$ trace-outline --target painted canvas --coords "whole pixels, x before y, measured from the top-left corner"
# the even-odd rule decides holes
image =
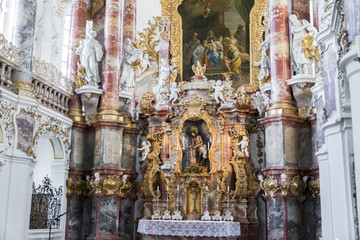
[[[224,73],[230,74],[231,78],[236,85],[241,85],[249,82],[249,23],[249,13],[253,4],[251,1],[231,0],[184,0],[179,7],[179,12],[182,17],[183,25],[183,58],[184,80],[189,80],[192,74],[191,66],[199,64],[206,65],[207,69],[205,75],[211,80],[224,79]]]

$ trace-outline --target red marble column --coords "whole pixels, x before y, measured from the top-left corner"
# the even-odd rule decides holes
[[[75,49],[79,46],[80,40],[86,38],[86,29],[87,9],[87,5],[86,0],[74,0],[72,4],[71,26],[70,35],[70,50],[68,62],[68,77],[75,82],[75,78],[77,74],[78,66],[76,65],[80,62],[80,57],[72,50]],[[69,110],[70,108],[69,116],[75,121],[81,121],[82,110],[81,102],[79,97],[75,92],[72,99],[69,102]]]
[[[124,19],[124,38],[129,37],[133,42],[136,41],[136,0],[125,0]]]
[[[104,91],[101,100],[101,107],[100,111],[107,109],[114,109],[118,110],[119,106],[119,86],[121,66],[122,56],[122,43],[123,29],[122,25],[123,7],[123,0],[107,0],[105,8],[105,16],[104,39],[104,43],[105,57],[103,63],[102,87]]]
[[[271,102],[274,103],[284,101],[291,101],[291,94],[290,87],[287,85],[286,80],[290,79],[291,75],[290,68],[290,57],[288,15],[288,0],[270,0],[269,3],[270,29],[271,34],[270,37],[270,43],[271,49],[270,53],[271,65]]]

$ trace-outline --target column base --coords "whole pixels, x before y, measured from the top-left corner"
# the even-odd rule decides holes
[[[99,120],[105,120],[120,121],[124,121],[124,118],[120,115],[120,111],[119,109],[111,108],[100,108],[96,117],[96,121]]]
[[[278,102],[270,103],[269,109],[266,111],[265,116],[266,117],[268,117],[276,115],[283,115],[298,116],[298,112],[294,105],[295,104],[291,101],[287,101],[283,100]]]

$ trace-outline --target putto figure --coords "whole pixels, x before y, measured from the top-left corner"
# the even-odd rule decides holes
[[[138,151],[142,151],[142,155],[141,160],[143,162],[145,161],[147,157],[150,152],[151,143],[147,141],[143,141],[141,145],[141,148],[138,149]]]
[[[238,143],[236,145],[240,146],[240,151],[245,154],[246,157],[249,157],[248,146],[248,140],[247,136],[243,136],[242,140]]]
[[[222,85],[222,81],[221,80],[217,80],[215,84],[215,82],[212,83],[213,90],[214,88],[214,93],[212,94],[212,98],[217,102],[215,103],[220,103],[220,100],[223,104],[224,103],[226,102],[223,96],[223,92],[222,92],[224,88]]]
[[[293,36],[291,44],[291,63],[293,68],[297,74],[312,74],[311,67],[313,60],[313,58],[306,55],[304,50],[304,46],[303,39],[311,37],[313,38],[312,44],[314,44],[314,38],[315,34],[317,34],[317,29],[306,20],[302,19],[303,20],[299,20],[297,16],[298,15],[292,14],[288,17],[291,25],[291,31]]]
[[[95,29],[91,28],[88,33],[86,38],[80,41],[80,46],[76,49],[75,53],[80,56],[80,64],[84,67],[86,74],[85,78],[87,85],[93,86],[97,87],[101,80],[99,74],[98,62],[100,62],[103,56],[103,52],[102,47],[99,42],[95,39],[97,36],[97,32]]]

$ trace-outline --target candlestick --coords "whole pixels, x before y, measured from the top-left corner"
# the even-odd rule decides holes
[[[157,220],[161,219],[160,210],[158,208],[158,202],[160,195],[159,185],[158,187],[157,185],[156,196],[156,211],[155,209],[154,213],[151,218],[153,219],[151,220]]]
[[[205,211],[203,212],[203,216],[201,218],[202,221],[210,221],[211,219],[210,214],[209,216],[208,205],[208,186],[206,186],[205,193]]]
[[[180,195],[179,197],[180,192],[179,185],[177,185],[176,196],[176,204],[175,202],[176,210],[174,211],[174,215],[172,215],[172,220],[182,220],[181,212],[179,210],[179,199]]]
[[[233,217],[230,210],[230,198],[229,185],[227,188],[227,193],[226,191],[227,197],[227,211],[225,212],[225,216],[223,218],[224,221],[233,221]]]
[[[169,209],[169,197],[168,186],[166,186],[166,210],[165,209],[164,214],[162,218],[164,220],[171,220],[171,217]]]
[[[219,207],[219,187],[218,185],[215,193],[216,195],[216,202],[214,215],[212,216],[212,220],[215,221],[221,221],[222,219],[221,212],[220,214]]]

